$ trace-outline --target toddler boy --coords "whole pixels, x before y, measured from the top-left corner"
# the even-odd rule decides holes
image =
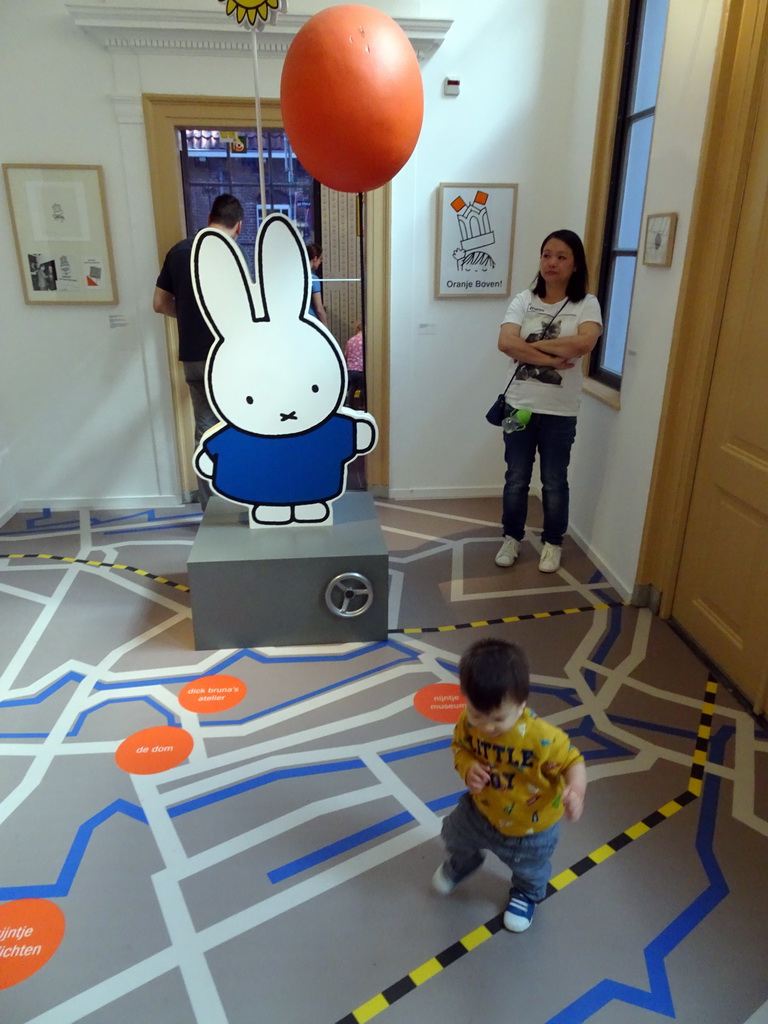
[[[456,725],[452,745],[455,767],[469,789],[443,823],[442,836],[448,855],[432,877],[433,888],[445,896],[482,864],[486,850],[491,850],[511,869],[513,882],[503,920],[504,927],[511,932],[524,932],[530,925],[536,904],[544,898],[550,875],[550,859],[558,840],[559,820],[564,810],[568,820],[577,821],[582,813],[587,780],[583,758],[564,731],[537,717],[527,705],[530,684],[528,663],[520,646],[504,641],[485,638],[471,645],[459,661],[459,682],[467,704]]]

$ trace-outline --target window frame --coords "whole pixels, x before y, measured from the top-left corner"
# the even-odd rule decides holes
[[[632,113],[631,108],[642,41],[643,17],[647,0],[616,0],[608,10],[598,110],[585,235],[585,243],[588,255],[590,279],[600,302],[607,328],[609,291],[615,258],[624,255],[637,257],[638,250],[618,249],[614,244],[620,209],[631,127],[636,123],[655,114],[656,105]],[[607,329],[585,361],[585,391],[619,409],[622,376],[599,365],[606,341]]]

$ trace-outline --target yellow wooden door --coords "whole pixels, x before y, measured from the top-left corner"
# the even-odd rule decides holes
[[[726,672],[760,712],[768,707],[768,315],[768,77],[763,87],[714,366],[672,615],[692,639]],[[689,253],[688,259],[707,259],[707,251]]]

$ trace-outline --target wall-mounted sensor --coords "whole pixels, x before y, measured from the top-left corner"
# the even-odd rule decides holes
[[[456,78],[446,78],[444,81],[444,95],[449,96],[458,96],[460,91],[460,80]]]

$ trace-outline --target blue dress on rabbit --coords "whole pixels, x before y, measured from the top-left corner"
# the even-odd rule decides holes
[[[345,491],[347,466],[356,456],[372,449],[376,441],[376,423],[368,413],[341,407],[347,387],[347,370],[340,348],[326,327],[309,313],[311,277],[306,247],[295,225],[280,213],[264,219],[256,241],[256,285],[252,282],[243,255],[227,235],[208,227],[196,236],[192,253],[192,278],[198,305],[215,338],[206,363],[205,380],[210,403],[222,421],[203,435],[195,454],[195,471],[211,480],[211,490],[228,499],[249,506],[253,525],[300,525],[332,522],[332,502]]]
[[[241,502],[246,501],[251,504],[290,505],[331,500],[342,492],[344,465],[355,456],[353,421],[345,416],[335,415],[323,425],[306,434],[280,438],[268,438],[249,435],[233,427],[227,427],[205,440],[202,448],[211,455],[214,464],[213,485],[218,493]],[[281,471],[286,464],[291,464],[292,472],[288,477]]]

